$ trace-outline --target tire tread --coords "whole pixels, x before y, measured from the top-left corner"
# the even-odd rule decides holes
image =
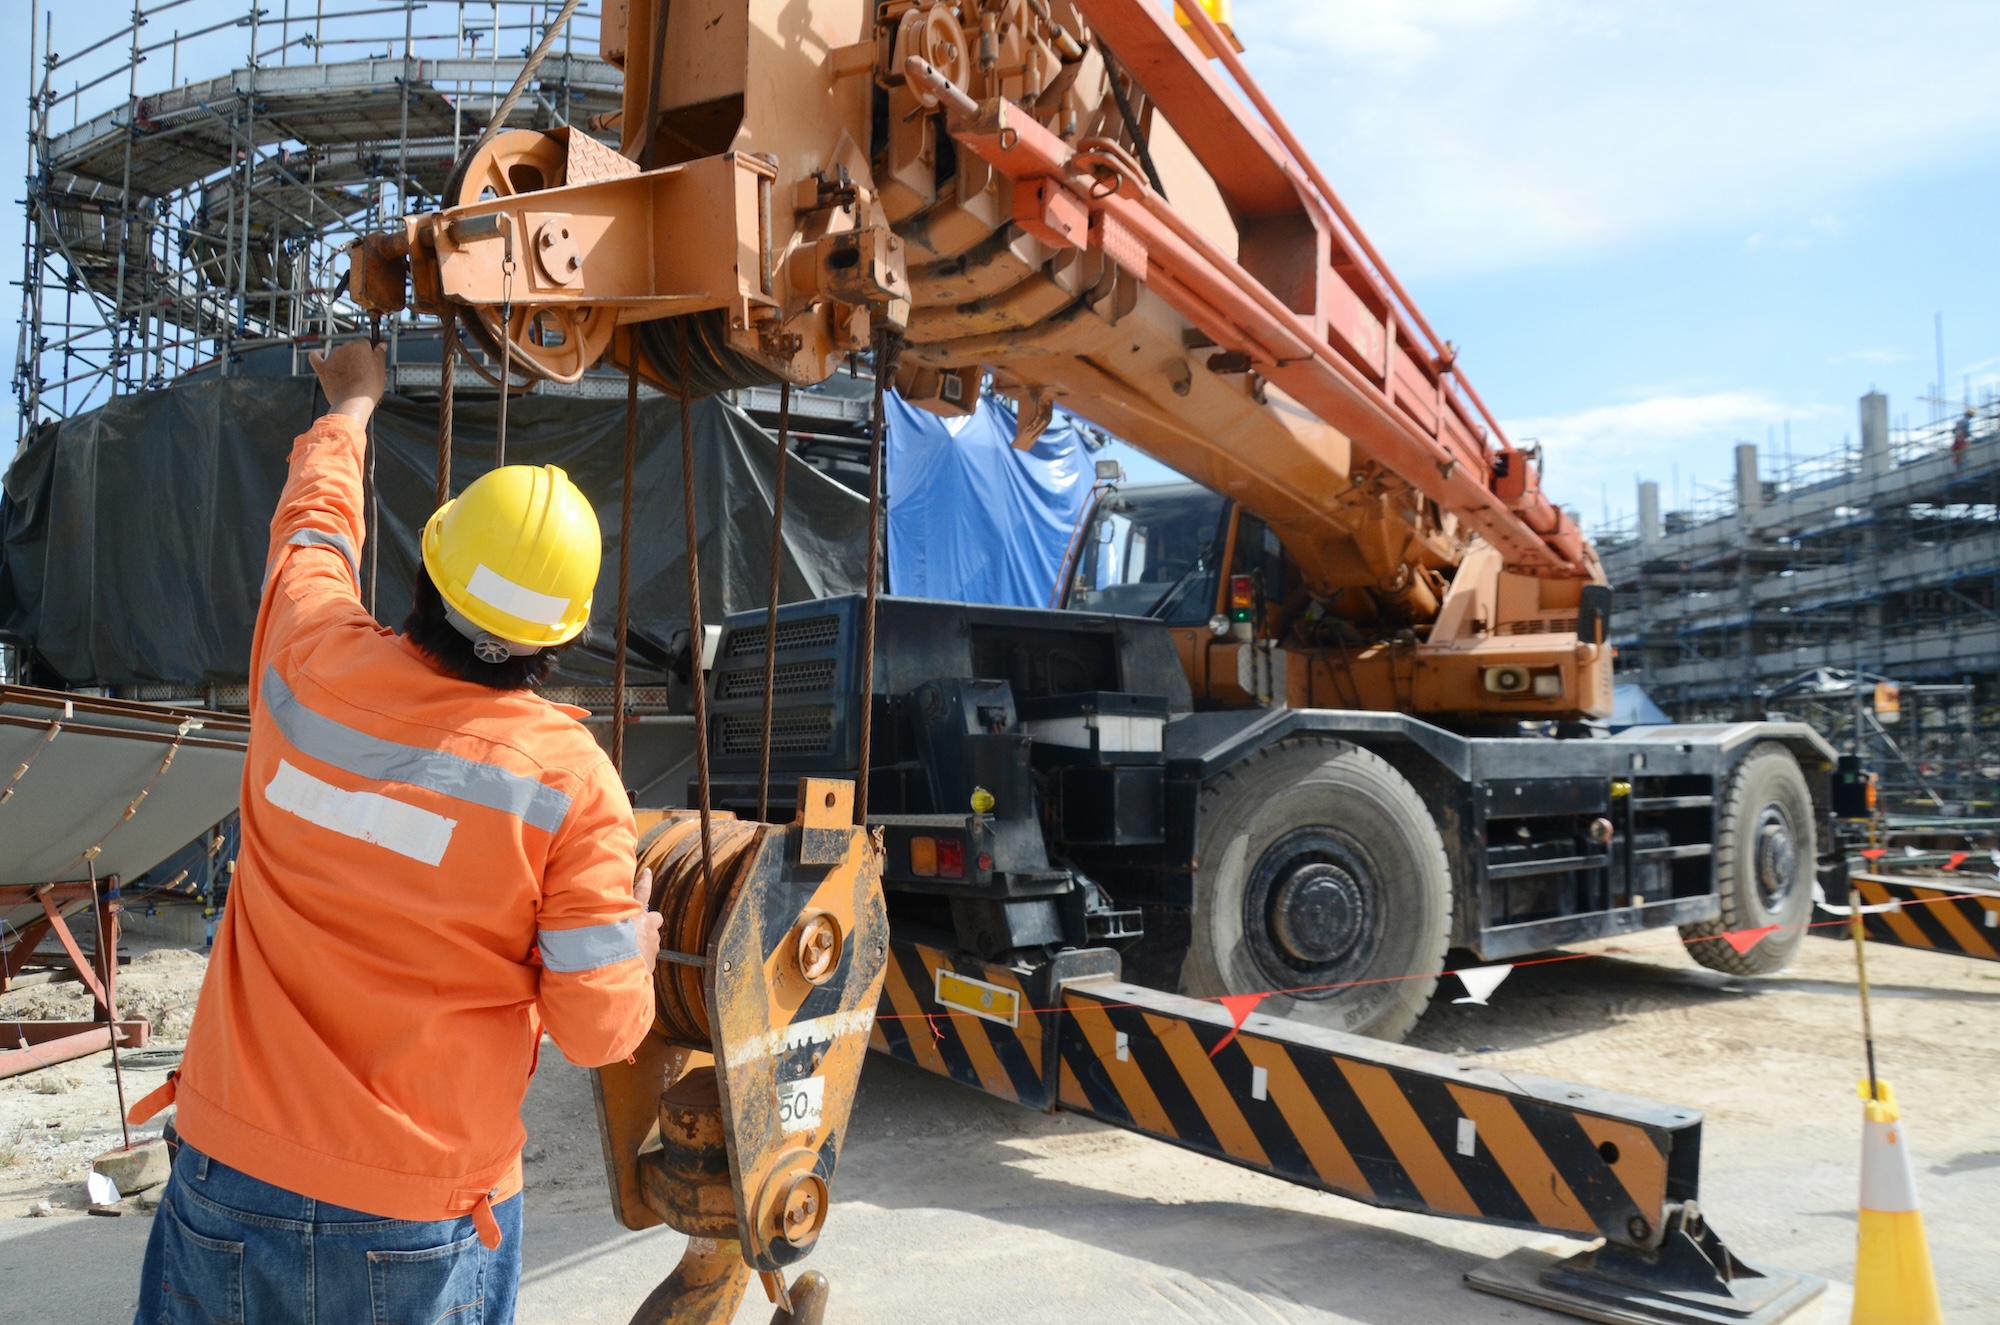
[[[1205,782],[1199,803],[1199,823],[1210,824],[1220,809],[1260,781],[1258,771],[1277,761],[1297,758],[1302,750],[1317,748],[1316,766],[1341,758],[1350,759],[1376,777],[1407,789],[1421,807],[1422,799],[1399,770],[1382,757],[1350,741],[1319,734],[1304,734],[1274,742]],[[1443,839],[1431,814],[1416,816],[1417,849],[1431,861],[1437,877],[1444,881],[1442,904],[1442,940],[1422,971],[1409,974],[1441,973],[1453,933],[1456,900],[1449,860]],[[1408,982],[1418,996],[1407,1000],[1394,1022],[1369,1029],[1368,1035],[1399,1042],[1416,1024],[1433,998],[1440,975],[1431,974],[1429,979]]]
[[[1747,927],[1735,886],[1717,891],[1721,911],[1715,919],[1681,925],[1679,930],[1691,958],[1704,967],[1729,975],[1749,977],[1774,973],[1786,965],[1796,947],[1795,935],[1777,965],[1755,958],[1762,945],[1740,954],[1721,936]],[[1742,790],[1757,763],[1777,758],[1797,767],[1796,759],[1785,746],[1767,740],[1756,745],[1737,766],[1730,780],[1723,817],[1718,824],[1713,870],[1719,879],[1726,873],[1733,880],[1744,848],[1740,838],[1744,808]]]

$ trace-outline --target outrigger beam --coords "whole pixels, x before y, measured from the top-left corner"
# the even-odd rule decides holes
[[[1222,1006],[1122,982],[1110,950],[1071,951],[1041,965],[1002,966],[897,937],[871,1045],[895,1058],[1032,1109],[1064,1109],[1306,1186],[1378,1206],[1603,1241],[1579,1256],[1525,1268],[1519,1254],[1467,1276],[1474,1286],[1598,1320],[1671,1323],[1779,1321],[1825,1287],[1812,1277],[1749,1266],[1729,1253],[1698,1213],[1700,1111],[1532,1075],[1504,1072],[1441,1055],[1252,1012],[1238,1025]]]

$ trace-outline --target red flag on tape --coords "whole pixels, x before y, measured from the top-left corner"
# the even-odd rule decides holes
[[[1943,867],[1945,871],[1955,870],[1969,857],[1967,852],[1954,852]]]
[[[1236,1037],[1247,1018],[1269,994],[1266,993],[1246,994],[1221,996],[1219,1000],[1230,1014],[1233,1022],[1231,1030],[1222,1038],[1210,1052],[1209,1056],[1213,1058]]]
[[[1878,861],[1886,852],[1886,848],[1867,848],[1858,852],[1862,857],[1870,861]]]
[[[1746,954],[1767,936],[1779,929],[1775,924],[1759,928],[1726,932],[1722,936],[1739,955]]]

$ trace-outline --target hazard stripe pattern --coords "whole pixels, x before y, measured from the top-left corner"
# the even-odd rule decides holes
[[[1043,1083],[1043,1027],[1024,986],[1014,971],[964,956],[954,956],[924,945],[892,940],[888,973],[871,1042],[874,1049],[997,1097],[1040,1110],[1054,1102]],[[937,1004],[936,973],[940,968],[1013,991],[1022,1014],[1013,1028]]]
[[[1955,954],[1989,961],[2000,961],[2000,894],[1963,886],[1928,887],[1872,876],[1862,876],[1852,879],[1853,901],[1867,908],[1901,902],[1897,909],[1863,914],[1864,933],[1870,941],[1897,946]],[[1846,929],[1829,927],[1821,932],[1844,936]]]
[[[1123,984],[1068,985],[1058,1032],[1061,1105],[1223,1159],[1375,1204],[1581,1236],[1635,1237],[1635,1216],[1657,1230],[1669,1195],[1669,1151],[1698,1143],[1698,1122],[1679,1129],[1610,1116],[1439,1072],[1343,1056],[1312,1045],[1244,1030],[1230,1039],[1228,1024],[1173,1014],[1174,998]]]

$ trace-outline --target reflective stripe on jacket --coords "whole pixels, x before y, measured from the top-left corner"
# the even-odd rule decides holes
[[[323,416],[295,443],[278,511],[252,653],[252,730],[242,795],[242,849],[176,1088],[179,1130],[200,1150],[255,1177],[305,1195],[391,1218],[432,1221],[520,1190],[521,1105],[544,1027],[571,1061],[593,1066],[628,1056],[651,1024],[653,978],[637,955],[633,819],[618,777],[576,715],[529,692],[502,692],[448,677],[362,609],[357,583],[362,551],[362,429],[342,416]]]

